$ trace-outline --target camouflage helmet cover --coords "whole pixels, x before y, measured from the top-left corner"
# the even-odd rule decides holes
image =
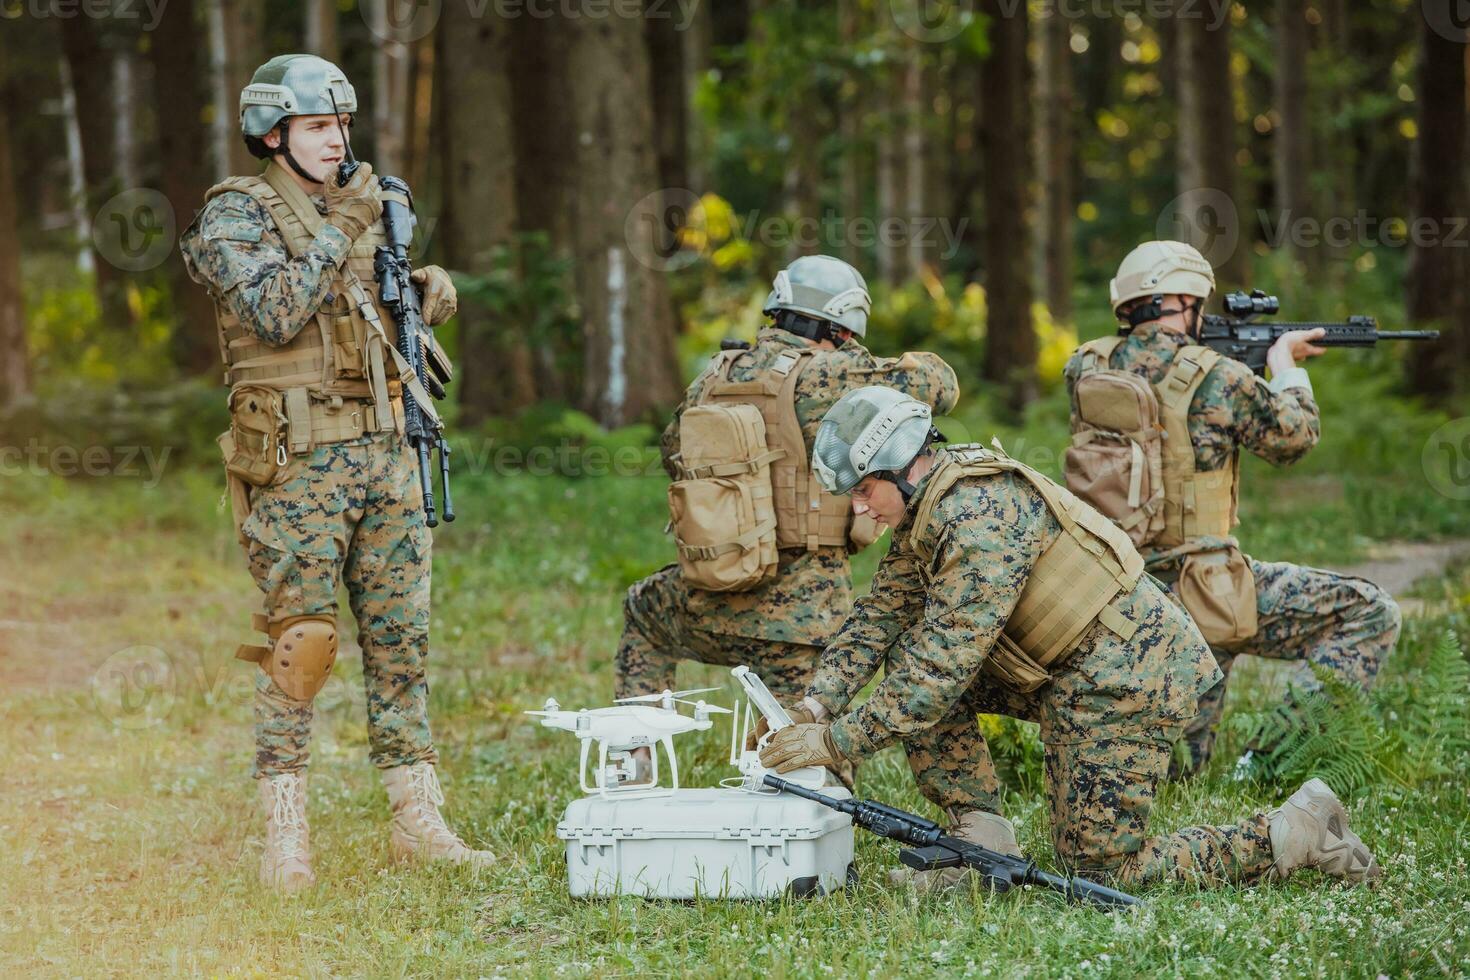
[[[351,113],[358,109],[355,91],[343,72],[334,64],[316,56],[301,54],[285,54],[271,59],[256,70],[250,83],[242,90],[239,107],[241,129],[245,136],[263,137],[288,116],[329,115],[334,113],[333,100],[335,96],[336,111]]]
[[[929,406],[895,389],[883,386],[868,386],[848,392],[828,411],[820,425],[813,446],[813,467],[822,486],[831,493],[846,494],[868,476],[884,472],[904,473],[927,442],[932,425],[932,413]]]
[[[849,264],[832,256],[812,255],[798,258],[775,276],[772,289],[762,310],[767,316],[781,310],[788,310],[834,323],[859,336],[865,336],[868,315],[871,309],[871,298],[863,276]]]

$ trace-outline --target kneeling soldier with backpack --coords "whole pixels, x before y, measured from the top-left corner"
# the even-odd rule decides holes
[[[679,560],[631,587],[624,602],[625,626],[616,661],[616,693],[619,698],[651,694],[675,687],[675,667],[682,658],[729,666],[748,663],[777,695],[791,700],[806,687],[823,645],[852,606],[849,554],[873,542],[883,530],[867,520],[854,521],[849,502],[824,490],[812,472],[808,450],[823,415],[844,393],[877,382],[895,386],[942,414],[951,410],[959,394],[954,371],[933,353],[909,353],[897,358],[875,358],[856,340],[864,335],[871,302],[863,277],[844,261],[809,255],[778,274],[764,311],[774,322],[761,330],[753,348],[721,351],[691,386],[662,438],[664,465],[674,481],[669,490],[670,516]]]

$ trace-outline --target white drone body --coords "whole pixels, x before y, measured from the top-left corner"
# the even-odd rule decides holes
[[[682,696],[704,691],[666,692],[623,700],[614,706],[574,711],[562,709],[555,699],[548,699],[542,710],[525,712],[541,718],[542,726],[572,732],[581,742],[579,770],[582,791],[610,798],[669,796],[679,789],[678,765],[673,746],[674,735],[710,729],[713,725],[712,713],[731,713],[729,708],[684,700]],[[649,750],[651,767],[649,780],[640,780],[635,752],[642,747]],[[670,786],[661,786],[659,748],[663,749],[670,775]],[[594,741],[598,747],[597,765],[589,780],[588,765]],[[693,715],[681,714],[676,706],[681,703],[694,705]]]

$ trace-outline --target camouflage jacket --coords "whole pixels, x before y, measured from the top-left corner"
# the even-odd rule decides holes
[[[1021,476],[1002,474],[958,480],[936,507],[923,544],[934,556],[925,563],[914,548],[912,518],[929,484],[922,479],[873,580],[871,592],[861,598],[823,654],[821,666],[808,692],[837,717],[833,724],[834,743],[847,756],[857,762],[894,741],[937,724],[974,685],[996,685],[983,668],[1039,557],[1063,532],[1040,496]],[[1197,700],[1220,676],[1211,654],[1189,620],[1147,575],[1118,608],[1139,626],[1128,642],[1099,624],[1089,628],[1068,658],[1052,668],[1053,681],[1029,695],[1010,695],[1010,701],[1028,706],[1021,713],[1041,723],[1043,740],[1053,744],[1137,735],[1180,727],[1196,713]],[[887,671],[870,698],[855,710],[841,714],[882,665]]]
[[[812,553],[801,549],[783,549],[777,578],[762,588],[740,593],[712,593],[691,589],[688,607],[691,627],[718,634],[817,645],[824,644],[851,606],[851,573],[845,549],[825,546]],[[834,351],[818,351],[805,366],[796,386],[796,412],[809,453],[822,417],[843,394],[860,387],[880,384],[897,388],[930,405],[936,414],[948,414],[959,397],[955,372],[938,356],[928,353],[908,353],[896,358],[876,357],[854,339]],[[762,329],[751,351],[739,359],[730,372],[733,381],[751,381],[769,371],[783,351],[806,346],[801,338],[775,327]],[[664,464],[671,477],[676,473],[670,458],[679,452],[679,423],[684,410],[697,404],[709,374],[703,372],[691,385],[660,440]]]
[[[210,292],[215,301],[224,304],[265,343],[278,346],[290,342],[322,306],[337,271],[353,244],[343,232],[330,224],[324,224],[308,249],[292,258],[268,208],[244,192],[228,192],[211,199],[180,238],[180,247],[188,274]],[[322,209],[320,197],[312,199]]]
[[[1244,449],[1277,466],[1296,462],[1317,444],[1320,434],[1319,410],[1303,371],[1268,383],[1240,362],[1223,356],[1198,387],[1189,409],[1188,425],[1197,471],[1206,472],[1229,467],[1237,451]],[[1119,345],[1110,360],[1110,368],[1134,372],[1157,384],[1165,376],[1179,350],[1194,342],[1182,334],[1161,329],[1157,322],[1137,326]],[[1078,411],[1074,390],[1081,373],[1082,357],[1078,352],[1068,362],[1064,371],[1074,420]],[[1289,387],[1279,382],[1299,385]]]

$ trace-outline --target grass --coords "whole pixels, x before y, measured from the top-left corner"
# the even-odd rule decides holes
[[[0,748],[8,762],[0,817],[0,971],[7,975],[674,975],[711,976],[930,975],[1021,976],[1466,974],[1470,969],[1466,768],[1445,781],[1377,786],[1352,804],[1352,819],[1388,873],[1378,890],[1343,890],[1307,873],[1284,885],[1204,892],[1178,885],[1152,891],[1141,911],[1112,915],[1065,907],[1047,894],[921,898],[883,883],[897,856],[889,843],[858,837],[859,887],[822,900],[738,904],[568,900],[555,822],[574,790],[575,740],[528,724],[520,712],[553,693],[566,706],[606,701],[625,585],[667,559],[661,478],[466,474],[456,485],[460,521],[437,534],[431,708],[453,825],[502,859],[491,871],[399,868],[389,860],[384,792],[367,761],[359,666],[346,656],[318,704],[309,799],[319,887],[289,902],[262,892],[254,883],[261,827],[249,778],[251,669],[229,658],[247,634],[254,593],[219,500],[217,473],[174,467],[156,488],[131,479],[77,481],[22,475],[0,480],[0,680]],[[1371,386],[1372,364],[1343,361],[1318,382],[1328,421],[1320,458],[1281,475],[1252,471],[1247,545],[1260,556],[1320,561],[1353,559],[1376,539],[1470,533],[1468,509],[1435,496],[1417,471],[1419,446],[1441,419],[1400,408]],[[1278,790],[1229,782],[1230,736],[1206,778],[1162,790],[1153,827],[1228,821],[1277,802]],[[1437,598],[1432,619],[1413,619],[1393,670],[1408,666],[1442,628],[1467,636],[1465,570],[1457,569],[1423,587]],[[896,750],[864,768],[860,792],[927,813]],[[725,733],[718,729],[680,743],[689,784],[708,785],[725,775]],[[1251,661],[1237,669],[1231,712],[1270,705],[1283,680],[1279,665]],[[1031,854],[1050,860],[1044,803],[1015,792],[1006,803]],[[1058,429],[1038,411],[1026,426],[1002,430],[1008,445],[1059,446]],[[681,669],[681,682],[722,682],[721,670]],[[983,410],[962,422],[989,435]],[[864,580],[877,557],[872,551],[857,564]]]

